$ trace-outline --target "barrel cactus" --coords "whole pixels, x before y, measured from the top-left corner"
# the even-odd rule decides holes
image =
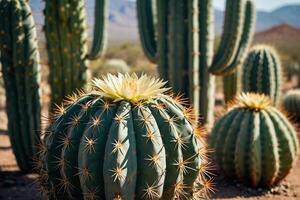
[[[205,176],[208,165],[205,158],[206,145],[203,140],[203,129],[197,128],[190,109],[183,107],[179,100],[164,94],[168,89],[162,86],[166,83],[144,75],[139,78],[136,74],[128,75],[117,74],[117,76],[109,74],[105,77],[93,81],[91,92],[72,97],[67,100],[68,105],[60,108],[58,113],[53,118],[53,122],[45,133],[45,140],[40,152],[40,160],[39,165],[40,169],[42,190],[51,198],[65,199],[73,197],[80,199],[131,199],[151,199],[196,198],[205,194],[210,189],[211,183],[209,179],[205,180]]]
[[[299,146],[295,130],[289,121],[282,113],[272,106],[269,97],[260,94],[248,93],[239,96],[236,102],[230,110],[222,117],[217,121],[212,131],[210,141],[210,146],[214,151],[214,157],[220,169],[230,178],[236,178],[245,183],[255,187],[270,187],[280,182],[289,172],[295,162],[299,150]]]
[[[37,45],[37,40],[35,24],[29,7],[26,0],[12,0],[8,1],[0,1],[0,53],[1,51],[0,59],[2,66],[2,72],[6,97],[6,108],[8,119],[8,132],[13,151],[15,155],[19,168],[23,171],[32,171],[33,167],[32,161],[36,151],[35,147],[39,141],[40,121],[40,111],[39,80],[39,57]]]
[[[263,45],[258,45],[253,48],[249,54],[244,64],[242,72],[242,92],[248,92],[261,93],[269,96],[275,105],[279,102],[281,95],[281,85],[282,79],[281,81],[282,76],[281,65],[279,58],[276,52],[273,48]]]
[[[288,93],[284,96],[283,103],[283,107],[288,114],[290,114],[292,118],[299,122],[300,120],[300,89],[295,89],[297,90],[293,90],[286,92]]]

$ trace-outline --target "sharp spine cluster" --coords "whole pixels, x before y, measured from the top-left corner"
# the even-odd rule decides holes
[[[11,0],[9,1],[0,1],[0,46],[2,70],[6,94],[6,105],[8,120],[8,131],[13,150],[18,164],[21,170],[27,172],[33,169],[32,161],[36,151],[36,147],[39,142],[40,118],[40,107],[39,84],[40,79],[39,74],[39,56],[37,48],[37,39],[35,26],[32,14],[30,8],[25,0]]]

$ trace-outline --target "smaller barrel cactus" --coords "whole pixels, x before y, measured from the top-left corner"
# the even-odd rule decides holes
[[[298,89],[294,90],[288,91],[284,97],[283,103],[283,107],[291,116],[293,118],[297,121],[300,122],[300,89]]]
[[[256,45],[250,52],[246,60],[242,70],[242,92],[251,92],[264,94],[270,96],[271,100],[275,105],[279,102],[281,94],[281,76],[282,78],[281,66],[279,58],[275,50],[272,48],[265,45]]]
[[[203,129],[199,128],[192,116],[191,110],[184,107],[175,99],[163,93],[169,89],[163,87],[165,83],[159,80],[143,75],[139,78],[136,74],[115,76],[110,74],[102,79],[94,79],[91,92],[69,98],[68,105],[59,109],[46,133],[44,143],[41,148],[38,165],[40,169],[42,190],[52,199],[69,199],[73,197],[77,199],[123,199],[127,200],[140,199],[186,199],[197,198],[203,195],[210,189],[211,181],[206,177],[208,166],[205,156],[206,146],[203,140]]]
[[[285,116],[272,105],[270,99],[265,95],[250,93],[240,95],[237,99],[236,103],[226,114],[217,121],[212,131],[210,141],[210,147],[214,152],[214,157],[219,167],[225,174],[228,178],[236,178],[245,183],[253,187],[263,187],[267,188],[275,185],[281,181],[288,174],[296,159],[299,150],[299,146],[295,130]]]

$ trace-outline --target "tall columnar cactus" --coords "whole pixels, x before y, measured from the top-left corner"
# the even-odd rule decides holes
[[[244,64],[242,72],[242,88],[243,92],[249,92],[262,93],[268,95],[271,99],[275,105],[279,102],[281,95],[281,85],[282,71],[280,61],[278,56],[275,50],[267,46],[260,45],[254,47],[249,54]]]
[[[246,4],[246,9],[244,19],[243,34],[242,32],[240,43],[233,61],[232,60],[231,66],[228,67],[228,71],[226,73],[230,72],[234,69],[237,69],[234,73],[227,75],[223,77],[223,87],[225,103],[231,101],[235,97],[238,92],[240,88],[240,74],[241,76],[240,68],[246,57],[248,53],[253,37],[254,33],[255,25],[256,14],[254,5],[251,1],[247,1]]]
[[[151,58],[156,58],[159,72],[162,78],[166,79],[176,92],[181,92],[192,101],[196,112],[201,113],[208,124],[211,124],[213,120],[214,92],[215,88],[214,81],[214,76],[210,75],[210,72],[217,75],[224,75],[232,73],[243,58],[248,48],[253,33],[254,11],[254,6],[252,0],[233,0],[227,1],[224,29],[220,47],[214,57],[213,52],[213,42],[214,37],[213,28],[213,9],[212,0],[193,0],[189,1],[169,0],[157,0],[156,8],[157,18],[156,35],[153,31],[152,21],[145,17],[146,13],[151,13],[149,1],[138,0],[138,5],[144,4],[144,6],[138,6],[138,12],[144,15],[138,15],[140,27],[140,36],[143,46],[149,48],[144,48],[146,55],[152,55]],[[145,29],[146,24],[152,28]],[[150,36],[157,36],[152,40]],[[153,42],[156,38],[156,44]],[[145,9],[146,5],[148,9]]]
[[[40,120],[39,83],[39,57],[37,49],[37,39],[35,26],[30,8],[25,0],[13,0],[9,1],[0,1],[0,46],[2,70],[6,94],[6,107],[8,119],[8,131],[12,147],[18,164],[21,170],[26,171],[32,171],[32,166],[33,157],[36,152],[36,146],[39,142]]]
[[[70,0],[46,0],[45,15],[45,31],[47,43],[48,56],[50,71],[51,100],[52,105],[59,104],[66,95],[70,94],[77,89],[81,89],[85,84],[87,80],[87,58],[96,58],[100,56],[106,44],[106,28],[107,8],[108,0],[97,0],[95,6],[95,18],[94,39],[90,54],[88,56],[87,41],[88,43],[86,24],[85,1],[81,0],[76,1]]]
[[[288,91],[284,97],[283,102],[283,108],[284,108],[286,112],[288,112],[291,116],[293,118],[298,122],[300,122],[300,89],[298,89],[294,90]]]
[[[205,179],[205,174],[208,167],[205,158],[206,147],[203,141],[203,129],[199,129],[191,115],[190,110],[182,106],[177,100],[162,93],[169,89],[163,88],[164,82],[143,75],[139,78],[135,75],[120,75],[116,76],[110,75],[101,79],[93,80],[93,87],[92,92],[75,96],[66,102],[70,103],[65,107],[60,109],[45,136],[44,146],[40,153],[41,181],[42,189],[50,198],[67,199],[73,197],[77,199],[92,199],[96,197],[100,199],[168,199],[197,198],[206,193],[210,187],[210,181]]]
[[[281,181],[289,172],[296,160],[299,150],[299,146],[296,132],[286,117],[279,111],[275,107],[271,106],[271,102],[267,96],[256,94],[242,94],[237,100],[236,104],[222,117],[218,121],[212,131],[210,141],[210,146],[213,150],[215,159],[218,165],[228,178],[236,178],[245,183],[255,187],[270,187],[275,185]]]

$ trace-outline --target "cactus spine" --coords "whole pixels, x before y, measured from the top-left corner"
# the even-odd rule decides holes
[[[283,107],[291,116],[293,118],[298,122],[300,122],[300,89],[297,89],[289,91],[285,94],[283,101]]]
[[[253,48],[249,54],[247,58],[243,67],[242,74],[242,92],[249,92],[262,93],[268,95],[271,99],[275,105],[279,102],[281,94],[281,76],[282,78],[281,66],[278,55],[275,50],[267,46],[261,45]]]
[[[213,118],[214,96],[215,87],[214,82],[214,76],[210,75],[210,72],[219,75],[224,75],[230,73],[236,69],[236,63],[239,63],[248,47],[251,38],[254,14],[254,8],[252,0],[247,1],[251,8],[251,14],[247,15],[246,10],[246,0],[241,0],[227,1],[225,23],[225,27],[222,39],[221,45],[216,56],[213,56],[213,6],[211,0],[195,0],[187,1],[169,0],[165,1],[157,0],[157,58],[158,69],[161,77],[169,81],[175,92],[181,92],[192,101],[196,112],[201,113],[208,124],[212,124]],[[139,17],[140,24],[146,24],[143,18]],[[245,15],[250,17],[244,20]],[[138,6],[138,12],[142,12],[140,9]],[[145,43],[142,38],[140,42]],[[244,40],[242,41],[242,34]]]
[[[39,142],[40,118],[39,85],[39,57],[37,49],[37,43],[36,30],[31,11],[25,0],[13,0],[9,1],[0,1],[0,18],[2,19],[0,23],[0,46],[2,70],[6,94],[6,105],[8,120],[8,131],[13,150],[18,164],[22,171],[32,171],[32,162],[33,157],[36,152],[36,146]]]
[[[296,160],[299,150],[299,145],[295,130],[285,116],[272,106],[269,98],[263,95],[255,94],[243,94],[238,99],[235,105],[222,117],[218,121],[212,131],[210,141],[210,148],[214,149],[214,156],[219,167],[225,174],[229,178],[236,178],[245,183],[255,187],[270,187],[275,185],[281,181],[289,172]]]
[[[255,6],[253,2],[251,1],[247,1],[246,3],[246,7],[244,19],[243,30],[240,43],[233,61],[228,67],[225,71],[226,74],[230,73],[232,73],[223,77],[223,87],[225,103],[231,101],[235,97],[237,93],[240,88],[240,76],[241,72],[240,71],[240,67],[244,61],[246,57],[253,39],[254,32],[255,26],[255,21],[256,17]],[[235,70],[235,72],[231,72]]]
[[[55,104],[59,104],[66,95],[71,94],[74,90],[82,88],[85,84],[87,80],[87,58],[96,58],[100,56],[105,46],[106,26],[107,11],[106,7],[109,1],[105,0],[96,0],[95,17],[96,22],[94,30],[94,39],[90,55],[88,55],[86,31],[86,17],[84,0],[73,1],[67,0],[46,0],[45,15],[45,30],[47,42],[48,57],[50,69],[50,74],[51,98],[52,106]]]
[[[135,74],[114,76],[110,74],[102,80],[98,79],[93,82],[93,90],[89,93],[75,96],[67,101],[68,105],[57,114],[45,137],[45,145],[40,155],[41,179],[42,190],[54,198],[65,199],[75,196],[79,199],[88,199],[92,196],[96,196],[101,199],[166,199],[199,197],[210,186],[203,176],[207,167],[207,163],[204,158],[206,146],[201,139],[201,129],[196,128],[196,123],[191,117],[190,110],[183,107],[177,100],[163,94],[167,89],[163,88],[164,82],[150,78],[145,75],[139,78]]]

